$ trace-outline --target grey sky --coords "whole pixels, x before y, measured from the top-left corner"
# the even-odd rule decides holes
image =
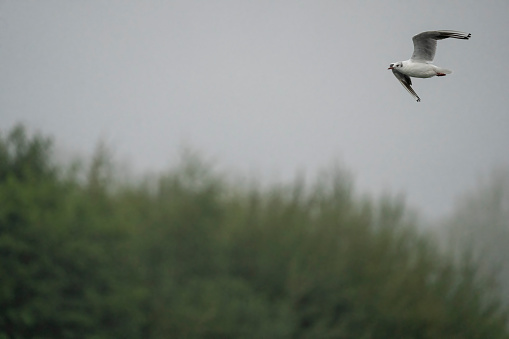
[[[18,122],[55,137],[56,142],[73,151],[90,153],[101,138],[121,157],[127,157],[137,169],[164,169],[176,156],[182,144],[187,144],[218,160],[222,166],[248,173],[256,172],[285,179],[302,169],[312,176],[338,159],[352,171],[361,190],[375,193],[384,190],[405,193],[409,202],[433,217],[450,210],[455,195],[472,186],[477,177],[495,166],[509,165],[509,101],[507,56],[509,52],[509,2],[503,1],[372,1],[123,1],[0,1],[0,129],[5,132]],[[439,78],[414,80],[414,88],[423,101],[417,104],[387,69],[389,63],[408,59],[412,52],[412,36],[423,30],[452,29],[473,33],[469,41],[449,39],[439,42],[435,64],[453,70],[453,74]]]

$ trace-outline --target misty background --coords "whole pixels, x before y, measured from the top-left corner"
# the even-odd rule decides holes
[[[0,337],[168,338],[509,338],[509,125],[506,56],[509,50],[509,4],[502,2],[428,2],[164,1],[0,1],[0,317]],[[435,64],[454,71],[446,77],[414,80],[414,88],[423,101],[417,104],[387,68],[390,63],[410,58],[413,34],[436,29],[454,29],[473,34],[469,41],[450,39],[439,42]]]
[[[0,1],[0,130],[4,133],[20,122],[30,129],[53,136],[63,158],[78,154],[91,155],[100,139],[114,150],[115,157],[125,160],[137,172],[162,170],[174,161],[182,146],[189,146],[214,159],[220,166],[236,172],[270,179],[291,180],[300,170],[313,178],[320,169],[338,160],[354,173],[356,183],[363,191],[403,193],[409,203],[431,217],[439,217],[451,211],[456,196],[475,185],[477,179],[493,169],[509,165],[509,125],[506,57],[509,52],[509,3],[465,1],[386,2],[322,1],[243,1],[106,1]],[[414,88],[423,101],[417,104],[387,69],[389,63],[408,59],[413,51],[412,36],[424,30],[451,29],[472,33],[469,41],[449,39],[439,42],[434,64],[454,70],[448,77],[414,80]]]

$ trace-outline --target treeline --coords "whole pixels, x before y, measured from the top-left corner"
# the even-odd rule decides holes
[[[309,185],[297,180],[293,184],[262,187],[255,184],[239,184],[212,170],[198,158],[190,157],[164,174],[135,182],[118,182],[105,154],[98,152],[86,170],[53,161],[51,141],[42,135],[28,135],[24,127],[19,126],[0,137],[0,338],[386,338],[509,338],[506,328],[507,314],[492,295],[491,285],[480,277],[475,264],[467,259],[458,261],[441,254],[433,241],[418,233],[403,204],[396,199],[370,199],[357,197],[348,176],[333,170]]]

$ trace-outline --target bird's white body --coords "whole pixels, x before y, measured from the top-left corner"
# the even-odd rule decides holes
[[[428,78],[439,75],[443,75],[452,73],[453,72],[447,69],[441,68],[430,63],[415,62],[410,59],[402,62],[402,67],[398,68],[399,72],[412,77],[419,78]]]

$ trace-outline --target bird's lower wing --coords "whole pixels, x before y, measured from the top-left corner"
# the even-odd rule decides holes
[[[421,102],[419,97],[416,93],[411,86],[412,84],[410,77],[397,71],[393,69],[392,71],[395,76],[399,81],[411,95],[415,98],[417,102]]]

